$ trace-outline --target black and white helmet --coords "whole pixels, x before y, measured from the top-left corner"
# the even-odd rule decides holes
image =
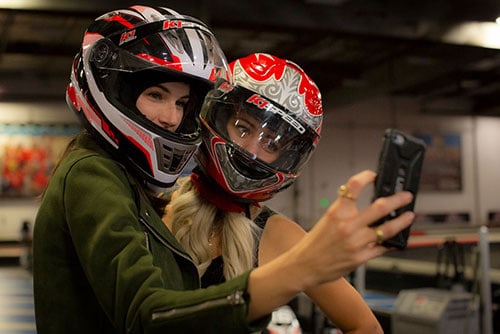
[[[215,37],[205,24],[194,18],[180,14],[168,8],[144,6],[134,6],[127,9],[112,11],[97,18],[88,28],[84,35],[82,48],[75,58],[69,84],[66,93],[68,104],[79,116],[87,129],[103,139],[107,149],[130,165],[149,182],[160,187],[168,187],[174,183],[201,142],[201,137],[197,115],[206,92],[213,87],[215,78],[224,74],[227,69],[227,60]],[[190,97],[181,124],[175,132],[171,132],[155,124],[140,113],[135,105],[137,98],[144,89],[159,83],[173,81],[190,83]]]

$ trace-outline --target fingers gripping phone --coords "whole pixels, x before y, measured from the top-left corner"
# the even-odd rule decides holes
[[[407,211],[413,211],[420,180],[422,166],[426,148],[425,143],[421,140],[396,129],[386,129],[384,136],[383,144],[379,159],[374,187],[373,201],[380,197],[385,197],[396,193],[400,191],[410,191],[413,195],[413,199],[411,203],[392,212],[385,217],[372,224],[372,226],[377,226],[385,222],[398,216]],[[384,241],[381,245],[402,249],[406,248],[410,231],[411,225],[396,235]]]

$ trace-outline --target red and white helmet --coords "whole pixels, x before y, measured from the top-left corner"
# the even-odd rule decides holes
[[[113,11],[100,16],[90,25],[85,33],[81,50],[74,60],[70,81],[66,93],[68,104],[80,117],[85,127],[103,141],[106,148],[136,170],[149,182],[158,186],[168,187],[174,183],[201,142],[197,115],[206,92],[213,88],[215,79],[228,69],[225,56],[212,32],[199,20],[162,7],[134,6],[127,9]],[[142,115],[135,106],[137,98],[144,89],[157,84],[179,80],[190,84],[190,98],[181,124],[175,132],[171,132],[155,124]]]
[[[230,81],[222,79],[216,83],[216,88],[207,94],[200,115],[203,143],[196,157],[202,171],[209,176],[230,195],[244,202],[256,202],[268,200],[277,192],[292,184],[311,155],[319,141],[323,112],[320,90],[308,75],[295,63],[268,54],[256,53],[230,63]],[[234,128],[242,138],[251,130],[255,134],[256,142],[264,149],[276,154],[271,162],[239,145],[240,139],[230,135]],[[252,119],[251,124],[242,124],[247,121],[249,115]]]

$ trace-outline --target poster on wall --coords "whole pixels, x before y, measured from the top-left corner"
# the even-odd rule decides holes
[[[46,186],[52,170],[69,141],[80,129],[79,124],[0,124],[0,197],[31,197],[38,196]]]
[[[425,141],[427,146],[424,160],[422,168],[421,180],[419,188],[422,191],[462,191],[462,167],[461,144],[461,136],[457,134],[416,134],[417,137]]]

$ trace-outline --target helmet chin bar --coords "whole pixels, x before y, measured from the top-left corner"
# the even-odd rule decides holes
[[[180,174],[197,149],[202,140],[199,140],[195,143],[189,145],[178,142],[174,142],[162,137],[158,137],[154,139],[154,145],[156,149],[158,161],[157,160],[158,170],[168,174]]]
[[[258,160],[256,156],[240,149],[236,149],[233,145],[228,145],[227,150],[228,159],[235,169],[239,171],[243,176],[255,179],[264,179],[272,176],[275,172],[273,169],[265,165],[265,163]]]
[[[232,194],[238,196],[243,196],[248,193],[264,190],[267,188],[271,188],[284,181],[273,172],[266,171],[266,178],[261,173],[258,179],[255,174],[257,171],[256,166],[260,162],[246,158],[244,154],[237,154],[238,159],[234,159],[235,155],[230,156],[228,151],[230,151],[227,144],[218,143],[215,147],[215,151],[217,155],[217,160],[218,168],[221,172],[224,180],[225,186]],[[234,161],[238,161],[236,166]],[[258,170],[261,171],[262,167]],[[242,171],[244,169],[244,174]]]

